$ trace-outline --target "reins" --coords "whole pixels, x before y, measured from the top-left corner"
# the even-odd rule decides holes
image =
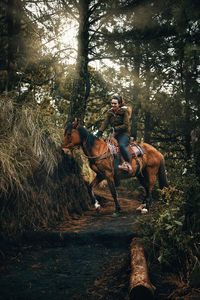
[[[85,157],[89,159],[90,160],[100,160],[105,159],[111,156],[113,154],[109,153],[108,152],[107,150],[106,152],[98,156],[89,156],[84,153]]]

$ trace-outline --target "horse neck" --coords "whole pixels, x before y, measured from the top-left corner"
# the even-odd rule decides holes
[[[82,144],[83,153],[84,151],[85,155],[90,156],[95,156],[93,157],[99,156],[105,153],[106,151],[107,153],[108,148],[107,144],[104,140],[100,139],[96,139],[98,140],[95,140],[93,145],[92,146],[90,150],[88,149],[86,145],[86,141],[85,140]]]

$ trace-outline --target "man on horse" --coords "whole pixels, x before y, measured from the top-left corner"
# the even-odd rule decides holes
[[[104,130],[109,126],[111,126],[114,130],[114,136],[118,142],[119,146],[120,152],[124,160],[124,162],[120,165],[119,166],[120,169],[127,171],[131,174],[133,172],[131,164],[131,159],[129,154],[127,148],[129,142],[130,132],[130,127],[129,120],[130,118],[129,113],[126,107],[122,106],[123,105],[123,101],[122,97],[118,95],[114,95],[111,100],[111,109],[108,110],[107,114],[105,119],[101,125],[96,135],[98,138],[102,136]]]

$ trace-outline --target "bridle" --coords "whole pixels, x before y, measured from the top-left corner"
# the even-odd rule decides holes
[[[107,150],[102,154],[94,156],[91,156],[87,148],[87,143],[89,135],[88,133],[87,136],[85,140],[83,141],[81,141],[80,145],[76,145],[75,144],[71,142],[71,133],[73,129],[76,129],[77,131],[77,128],[73,128],[73,127],[67,132],[64,133],[67,135],[67,140],[68,138],[69,142],[65,147],[62,148],[67,149],[73,148],[73,149],[77,146],[77,148],[81,146],[82,146],[85,157],[91,161],[96,162],[94,161],[101,160],[108,158],[112,155],[107,144]]]

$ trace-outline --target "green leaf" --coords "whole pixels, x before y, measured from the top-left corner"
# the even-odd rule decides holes
[[[173,226],[168,224],[167,226],[166,224],[166,230],[172,229],[173,227]]]
[[[175,220],[174,223],[180,226],[184,225],[183,224],[182,222],[178,221]]]

